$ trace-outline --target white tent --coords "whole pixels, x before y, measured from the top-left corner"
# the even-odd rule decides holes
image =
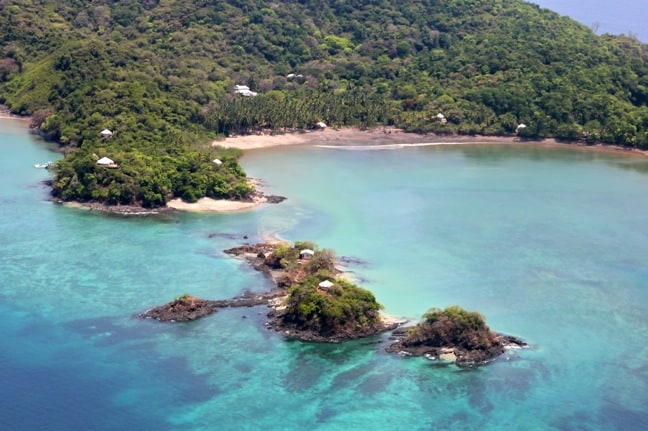
[[[100,132],[101,136],[105,138],[110,137],[113,135],[113,132],[108,129],[105,129]]]
[[[103,157],[97,161],[97,164],[102,165],[113,165],[115,164],[114,161],[107,157]]]
[[[323,289],[326,290],[333,286],[335,284],[328,280],[324,280],[326,281],[320,282],[318,286]]]
[[[219,166],[223,164],[223,162],[222,161],[218,159],[214,159],[213,162],[215,165]]]

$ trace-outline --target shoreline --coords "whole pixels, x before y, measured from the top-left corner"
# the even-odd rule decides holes
[[[248,210],[256,208],[267,202],[267,199],[263,198],[256,198],[251,201],[240,201],[216,199],[204,197],[193,203],[188,203],[179,198],[173,199],[167,202],[166,207],[172,209],[181,211],[198,212],[234,213]]]
[[[521,140],[516,136],[507,136],[429,135],[406,132],[401,129],[390,127],[376,127],[363,130],[351,127],[344,127],[339,129],[329,128],[317,130],[287,132],[282,134],[261,134],[234,136],[212,142],[212,146],[221,146],[225,148],[235,148],[243,150],[258,150],[279,147],[303,146],[346,147],[386,147],[395,145],[404,146],[463,145],[527,145],[551,147],[566,147],[589,151],[616,153],[622,153],[635,156],[648,156],[648,151],[639,149],[599,143],[591,145],[587,145],[579,142],[570,143],[551,138],[535,140]]]
[[[179,198],[171,199],[165,207],[151,208],[147,208],[131,205],[107,205],[102,203],[96,202],[63,201],[56,199],[51,199],[54,203],[73,208],[119,215],[130,216],[155,215],[177,211],[182,211],[200,213],[234,213],[254,209],[268,203],[273,203],[266,197],[264,196],[259,198],[255,198],[251,201],[243,201],[219,199],[207,198],[201,198],[197,202],[191,203],[186,202]]]
[[[0,103],[0,119],[9,119],[22,120],[29,121],[33,118],[30,116],[24,116],[13,114],[12,115],[11,111],[7,105],[1,105]]]

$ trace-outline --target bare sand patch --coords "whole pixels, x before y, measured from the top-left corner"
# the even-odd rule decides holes
[[[220,200],[205,197],[200,199],[194,203],[189,203],[177,198],[167,202],[167,207],[178,210],[198,212],[219,212],[226,213],[243,211],[255,208],[265,202],[265,198],[261,198],[250,201]]]

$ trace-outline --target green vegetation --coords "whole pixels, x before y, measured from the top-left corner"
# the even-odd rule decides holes
[[[376,300],[372,293],[343,279],[335,279],[332,286],[324,290],[318,286],[320,282],[328,280],[328,277],[316,276],[310,276],[290,288],[286,311],[283,317],[284,323],[296,325],[300,330],[311,331],[322,336],[334,336],[342,334],[355,334],[380,323],[379,310],[383,308]]]
[[[285,243],[279,244],[271,255],[266,258],[266,265],[285,270],[287,281],[281,283],[288,286],[289,294],[285,311],[282,315],[282,324],[325,337],[346,337],[353,338],[359,334],[368,334],[375,330],[380,324],[379,310],[383,308],[376,300],[372,293],[337,276],[334,251],[329,249],[320,250],[315,243],[307,241],[298,241],[292,246]],[[311,257],[300,256],[300,252],[307,249],[315,252]],[[329,281],[331,286],[319,286],[324,281]]]
[[[428,311],[423,317],[423,321],[416,325],[402,342],[406,346],[412,346],[423,345],[439,347],[448,346],[456,346],[468,350],[484,350],[499,345],[496,334],[492,332],[486,324],[483,316],[476,312],[469,312],[458,306],[451,306],[442,310],[435,308]]]
[[[320,249],[314,242],[308,241],[295,241],[293,246],[287,243],[278,244],[270,258],[272,267],[285,269],[295,279],[306,276],[320,273],[333,276],[336,272],[335,265],[335,252],[330,249]],[[311,250],[314,254],[306,259],[301,259],[300,253],[304,250]]]
[[[14,113],[33,115],[34,125],[48,138],[67,146],[68,156],[55,169],[54,194],[64,199],[158,206],[175,196],[191,201],[203,196],[241,198],[252,192],[237,162],[239,154],[212,147],[208,143],[218,136],[262,130],[306,130],[321,121],[333,126],[393,125],[417,132],[514,135],[520,122],[528,125],[518,133],[525,138],[557,137],[569,141],[603,142],[648,149],[648,47],[627,36],[596,36],[590,29],[552,12],[518,0],[461,0],[392,2],[385,0],[289,0],[275,3],[259,0],[196,1],[118,0],[112,2],[68,0],[20,0],[0,4],[0,102],[9,105]],[[260,96],[245,98],[234,93],[234,84],[247,85]],[[113,169],[96,166],[94,156],[112,158],[119,166]],[[115,135],[103,140],[98,133],[108,127]],[[218,168],[211,162],[215,157],[226,162]],[[437,121],[436,114],[443,113],[447,122]]]

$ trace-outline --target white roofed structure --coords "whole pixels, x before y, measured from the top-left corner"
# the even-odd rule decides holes
[[[257,96],[258,93],[250,90],[248,86],[242,85],[235,85],[235,90],[239,95],[249,97]]]
[[[300,257],[305,259],[309,259],[313,257],[314,255],[314,251],[310,249],[305,249],[300,251]]]
[[[325,280],[318,284],[319,288],[324,289],[322,290],[327,290],[335,284],[329,280]]]
[[[115,165],[115,162],[109,158],[107,157],[103,157],[97,161],[97,164],[100,165],[106,166]]]

